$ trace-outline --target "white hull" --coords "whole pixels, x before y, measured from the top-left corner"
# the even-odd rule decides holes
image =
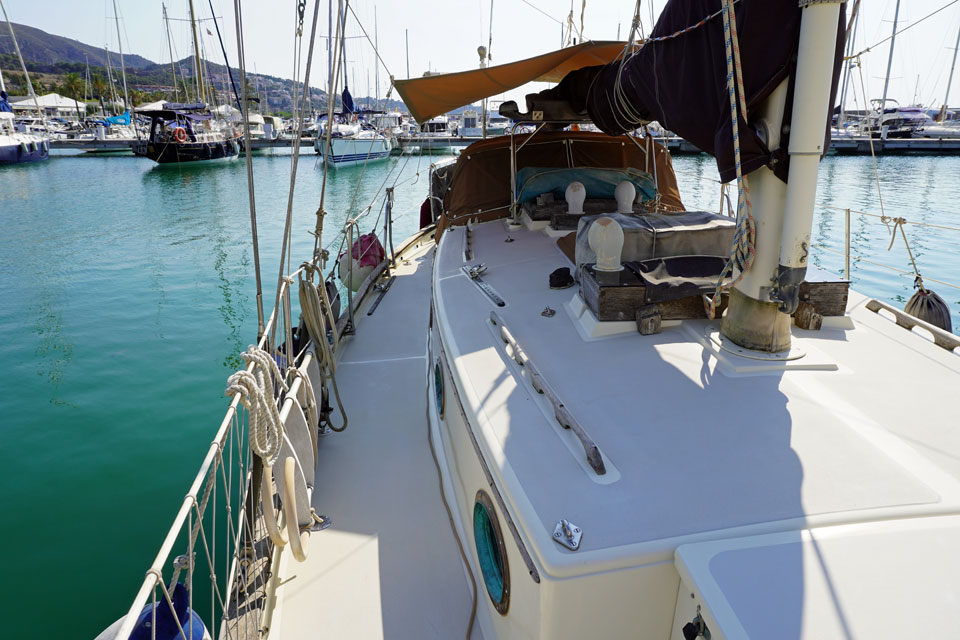
[[[325,153],[326,140],[322,137],[317,138],[314,143],[315,151],[331,166],[337,168],[354,166],[387,159],[390,154],[392,146],[389,139],[380,135],[375,135],[369,137],[331,138],[329,157]]]
[[[930,124],[923,126],[923,128],[914,134],[914,137],[933,138],[948,138],[953,139],[960,138],[960,123],[950,125],[938,124]]]

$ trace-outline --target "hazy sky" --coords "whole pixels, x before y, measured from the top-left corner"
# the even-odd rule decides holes
[[[458,71],[477,66],[476,46],[488,43],[490,0],[380,0],[352,0],[351,5],[372,39],[376,23],[380,52],[395,77],[406,77],[405,30],[409,30],[409,62],[411,75],[418,76],[427,70]],[[935,16],[898,36],[891,75],[890,95],[904,103],[919,102],[933,107],[942,103],[960,19],[960,1]],[[571,0],[495,0],[493,10],[493,64],[514,61],[560,47],[562,25],[571,9]],[[111,0],[4,0],[11,20],[95,45],[118,49]],[[247,64],[259,72],[285,77],[293,77],[295,0],[243,0]],[[159,0],[117,0],[122,18],[123,49],[158,62],[169,60]],[[616,39],[619,30],[624,38],[634,9],[634,0],[586,0],[583,34],[590,39]],[[347,30],[351,38],[347,46],[351,89],[355,96],[366,94],[375,77],[374,54],[351,15]],[[896,0],[864,0],[856,41],[859,51],[890,35]],[[863,75],[869,97],[880,97],[890,44],[885,43],[864,56]],[[231,62],[236,64],[233,0],[213,0]],[[900,9],[900,28],[908,26],[951,0],[904,0]],[[317,39],[312,85],[326,84],[326,40]],[[186,22],[171,22],[176,57],[189,54],[189,34]],[[656,16],[667,0],[642,1],[643,27],[650,30],[650,8]],[[166,5],[171,18],[187,18],[187,0],[169,0]],[[207,58],[223,62],[216,39],[204,35]],[[327,36],[327,1],[321,0],[317,34]],[[305,61],[310,22],[315,0],[307,0],[303,55]],[[199,17],[210,17],[209,0],[194,0]],[[951,90],[951,104],[960,104],[960,77]],[[387,74],[380,69],[381,97],[388,86]],[[580,0],[575,0],[575,23],[580,26]],[[522,90],[506,97],[519,98]]]

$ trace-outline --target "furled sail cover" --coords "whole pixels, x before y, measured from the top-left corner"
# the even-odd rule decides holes
[[[543,97],[567,99],[575,111],[587,113],[604,132],[614,135],[635,129],[641,122],[654,120],[716,158],[721,177],[726,182],[735,178],[723,21],[718,0],[671,0],[665,7],[646,45],[625,59],[572,72],[556,87],[540,93]],[[748,118],[757,118],[754,111],[787,76],[794,76],[801,15],[797,0],[738,0],[735,9]],[[739,122],[742,164],[744,174],[768,164],[783,181],[787,174],[787,136],[781,140],[781,150],[769,150],[755,130]],[[842,59],[845,10],[840,12],[831,100],[834,104]],[[784,122],[789,122],[793,91],[791,83]],[[710,18],[685,34],[657,41],[699,23]],[[829,144],[829,122],[825,134]]]
[[[499,94],[533,81],[558,82],[570,72],[587,66],[608,64],[624,51],[625,42],[588,42],[516,62],[463,72],[394,81],[397,91],[415,119],[420,122],[490,96]]]

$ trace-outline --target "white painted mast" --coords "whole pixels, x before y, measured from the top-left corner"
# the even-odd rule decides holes
[[[169,20],[166,8],[165,3],[162,3],[162,10],[168,44],[168,48],[170,53],[170,57],[172,76],[174,87],[174,100],[179,102],[179,87],[177,81],[174,54],[172,47],[172,39],[170,33]]]
[[[343,76],[344,90],[348,90],[348,71],[347,66],[348,62],[346,54],[345,43],[346,37],[345,33],[346,23],[346,10],[342,5],[338,11],[340,18],[340,28],[341,38],[340,42],[341,46],[341,61]],[[344,104],[341,104],[341,112],[343,109]],[[356,91],[356,83],[354,81],[355,87]]]
[[[957,41],[956,42],[949,76],[945,95],[938,119],[939,122],[943,122],[945,118],[953,78],[957,57],[957,53],[960,48],[960,27],[958,27]]]
[[[12,25],[2,1],[0,0],[0,10],[3,10],[4,19],[7,23],[19,62],[24,73],[28,91],[28,95],[33,98],[34,103],[46,130],[46,121],[44,112],[40,107],[39,102],[35,93],[16,38]]]
[[[846,103],[847,91],[849,84],[851,70],[855,62],[851,57],[854,53],[853,49],[859,20],[859,16],[860,0],[856,0],[853,7],[846,32],[846,38],[847,42],[846,51],[846,56],[848,59],[844,62],[844,66],[840,100],[840,110],[838,118],[838,126],[842,126],[846,120]]]
[[[879,108],[880,114],[878,122],[878,128],[882,120],[882,115],[886,104],[891,70],[895,44],[895,38],[897,31],[899,10],[900,6],[900,0],[896,1],[895,11],[888,60],[883,93],[882,97],[882,101]]]
[[[85,65],[84,88],[84,101],[86,105],[88,98],[88,89],[90,86],[90,79],[89,60],[87,54],[84,54],[85,60]],[[92,95],[92,89],[91,92]]]
[[[485,49],[482,45],[478,50],[481,60],[480,67],[485,69],[491,59],[492,35],[493,0],[490,1],[490,20],[488,26],[488,45]],[[482,137],[487,138],[487,124],[488,114],[487,112],[488,98],[485,97],[482,102]]]
[[[108,75],[108,80],[110,88],[110,102],[114,104],[118,103],[118,99],[116,93],[112,65],[110,61],[109,51],[107,45],[104,46]]]
[[[202,64],[200,54],[199,38],[197,30],[193,0],[189,0],[189,6],[191,26],[191,31],[194,48],[195,75],[197,87],[197,96],[198,102],[205,102],[205,94],[203,82],[203,77]]]
[[[333,71],[334,65],[333,61],[334,51],[333,38],[334,40],[333,29],[333,21],[332,0],[328,0],[328,33],[327,42],[328,64],[328,83],[327,87],[328,101],[333,100]]]
[[[131,105],[129,100],[125,70],[125,65],[122,44],[122,40],[119,25],[119,15],[116,0],[113,0],[113,2],[115,13],[115,18],[121,66],[122,79],[124,92],[125,110],[131,111]]]
[[[6,91],[4,82],[3,78],[2,69],[0,69],[0,91]]]
[[[830,92],[841,0],[801,0],[802,14],[789,148],[790,162],[787,185],[778,179],[769,168],[764,167],[750,174],[750,186],[757,229],[756,244],[757,252],[752,268],[731,290],[728,310],[722,321],[721,333],[738,345],[759,351],[779,352],[790,348],[790,315],[797,307],[800,282],[805,278],[820,157],[824,151],[824,135],[831,109]],[[768,98],[755,125],[768,132],[771,148],[778,148],[786,97],[787,79]]]

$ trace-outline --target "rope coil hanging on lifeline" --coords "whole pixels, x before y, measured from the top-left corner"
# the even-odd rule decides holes
[[[742,174],[737,100],[739,96],[741,114],[745,125],[747,123],[746,104],[734,8],[734,0],[724,0],[722,9],[727,70],[727,82],[730,106],[736,175],[738,192],[737,224],[729,257],[718,282],[714,293],[708,300],[705,305],[708,318],[714,319],[722,294],[736,285],[751,268],[755,258],[756,229],[746,176]],[[724,282],[728,276],[733,279]],[[734,278],[734,271],[738,272]]]
[[[282,377],[275,361],[269,353],[252,345],[240,356],[244,361],[255,364],[252,371],[241,370],[231,375],[228,379],[225,395],[239,394],[240,402],[249,411],[249,442],[251,450],[263,460],[265,466],[273,466],[279,455],[283,439],[283,427],[273,390],[278,385],[284,392],[289,389]]]

